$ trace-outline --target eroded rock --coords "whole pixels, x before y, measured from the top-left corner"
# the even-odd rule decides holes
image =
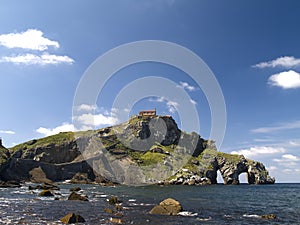
[[[155,206],[151,209],[150,214],[171,215],[177,215],[178,213],[182,211],[182,207],[180,203],[177,201],[171,198],[169,198],[164,200],[163,201],[159,203],[161,204]]]
[[[39,195],[39,196],[46,197],[53,197],[54,196],[50,190],[44,190],[40,192]]]
[[[87,196],[84,196],[79,194],[75,192],[73,192],[69,195],[68,200],[86,201],[88,201],[88,200]]]

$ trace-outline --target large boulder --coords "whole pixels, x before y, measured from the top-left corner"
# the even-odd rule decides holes
[[[68,214],[59,220],[63,223],[66,224],[68,224],[82,223],[86,222],[84,218],[81,216],[77,214],[71,213]]]
[[[151,209],[150,214],[171,215],[176,215],[180,212],[182,211],[182,207],[180,203],[177,201],[171,198],[169,198],[164,200],[158,205],[154,206],[155,207]]]
[[[54,196],[50,190],[44,190],[40,192],[39,195],[39,196],[46,197],[53,197]]]
[[[69,195],[68,200],[73,200],[84,201],[88,201],[88,198],[85,196],[83,196],[75,192],[73,192]]]
[[[37,167],[37,168],[32,169],[29,173],[31,177],[31,181],[35,183],[49,183],[49,184],[53,182],[51,180],[47,178],[45,173],[41,167]]]

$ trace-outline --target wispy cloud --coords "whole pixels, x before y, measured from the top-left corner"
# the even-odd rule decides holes
[[[15,132],[10,130],[0,130],[0,133],[5,134],[15,134]]]
[[[5,56],[0,59],[0,62],[8,62],[16,64],[35,65],[42,65],[59,64],[64,63],[69,64],[73,64],[74,62],[74,60],[67,56],[49,55],[51,54],[44,53],[43,55],[27,54],[20,55],[14,56]]]
[[[180,107],[179,106],[179,103],[175,101],[170,100],[163,96],[164,97],[150,98],[149,101],[155,102],[166,103],[166,105],[168,109],[168,110],[170,113],[174,113],[176,112],[176,108]]]
[[[190,102],[194,105],[198,104],[197,103],[195,100],[191,99],[190,98]]]
[[[59,48],[59,44],[57,41],[53,41],[47,38],[43,37],[43,32],[39,30],[35,29],[28,29],[27,31],[19,33],[14,33],[4,34],[0,35],[0,45],[4,46],[8,48],[20,48],[25,49],[42,51],[46,50],[51,46],[57,48]]]
[[[259,155],[264,155],[268,154],[270,155],[275,154],[282,153],[286,152],[286,149],[282,147],[278,147],[264,146],[254,146],[256,147],[251,147],[247,149],[244,149],[236,151],[232,151],[231,154],[234,154],[243,155],[246,157],[251,157]]]
[[[290,168],[297,167],[300,161],[300,158],[294,155],[290,154],[285,154],[279,159],[274,159],[272,160],[282,166],[284,166],[288,168]]]
[[[253,65],[253,67],[258,68],[273,68],[278,67],[289,68],[296,67],[300,66],[300,59],[298,59],[292,56],[284,56],[273,60],[265,62],[262,62],[255,65]]]
[[[179,84],[178,86],[177,84],[177,87],[190,91],[190,92],[198,90],[196,89],[198,88],[189,84],[190,83],[180,81]]]
[[[300,127],[300,122],[299,120],[297,121],[285,123],[282,123],[277,126],[263,127],[258,128],[251,130],[251,132],[256,133],[269,133],[273,132],[286,130],[293,129],[299,129]]]
[[[85,111],[89,112],[93,111],[97,109],[97,105],[91,105],[85,104],[81,104],[81,105],[76,107],[76,110],[79,111]]]
[[[300,88],[300,75],[298,72],[291,70],[287,71],[286,71],[275,74],[269,77],[268,81],[269,85],[273,86],[277,86],[283,88],[283,89],[287,89]]]
[[[54,128],[49,128],[41,127],[36,130],[36,132],[41,134],[45,136],[48,136],[60,133],[61,132],[76,131],[76,130],[73,124],[65,123],[63,123],[63,124]]]
[[[0,61],[2,63],[8,63],[28,65],[44,65],[63,64],[61,63],[69,64],[73,64],[74,60],[68,56],[62,55],[51,54],[45,51],[49,51],[51,46],[53,50],[60,47],[59,42],[51,40],[45,37],[43,32],[39,30],[35,29],[28,29],[27,31],[19,33],[0,34],[0,45],[10,49],[16,49],[16,48],[24,50],[26,52],[15,54],[12,51],[12,55],[8,56],[1,56]],[[40,53],[35,52],[39,51]]]
[[[298,141],[292,140],[294,141],[289,141],[288,144],[292,147],[299,147],[300,145],[300,141]]]

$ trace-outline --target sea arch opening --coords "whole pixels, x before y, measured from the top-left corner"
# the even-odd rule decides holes
[[[247,172],[241,172],[243,173],[239,174],[238,179],[239,179],[239,183],[242,184],[248,184],[249,183],[248,180],[248,176]]]
[[[217,184],[224,184],[224,180],[220,170],[218,168],[217,173]]]

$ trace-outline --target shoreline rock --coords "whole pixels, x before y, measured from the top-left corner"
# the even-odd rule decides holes
[[[66,224],[68,224],[82,223],[86,222],[84,218],[81,216],[77,214],[73,213],[70,213],[68,214],[59,220],[63,223]]]
[[[168,198],[159,203],[160,204],[155,206],[151,209],[150,214],[167,215],[176,215],[183,210],[181,204],[177,201],[171,198]]]
[[[73,191],[70,195],[69,194],[68,200],[74,201],[72,200],[79,201],[88,201],[88,197],[86,196],[81,195]]]

